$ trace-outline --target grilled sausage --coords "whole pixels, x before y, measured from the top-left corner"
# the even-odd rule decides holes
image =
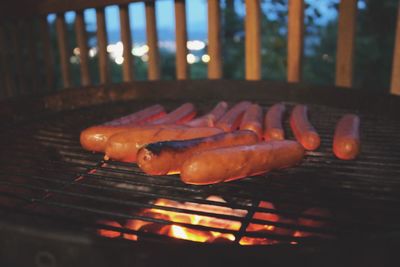
[[[358,154],[360,149],[359,130],[360,119],[357,115],[351,114],[346,114],[338,121],[335,132],[334,136],[333,145],[333,152],[339,159],[348,160],[354,159]]]
[[[164,116],[166,113],[163,106],[157,104],[152,106],[151,106],[137,112],[127,115],[128,116],[121,117],[105,123],[102,125],[110,125],[114,126],[119,125],[132,125],[137,126],[159,118]]]
[[[217,120],[219,120],[226,111],[228,107],[228,105],[225,101],[221,101],[216,105],[212,111],[207,114],[203,116],[188,122],[188,123],[185,124],[192,127],[206,127],[206,126],[210,127],[214,127]]]
[[[265,127],[264,138],[266,141],[277,140],[284,140],[284,132],[282,124],[283,119],[283,115],[286,109],[284,104],[282,103],[277,103],[279,104],[275,104],[269,108],[265,116],[265,121],[264,119]]]
[[[128,130],[132,128],[132,126],[105,126],[99,125],[101,126],[96,126],[90,127],[82,131],[80,135],[80,143],[83,148],[90,151],[97,152],[104,152],[105,147],[108,140],[114,134]]]
[[[260,141],[262,138],[262,133],[263,129],[262,122],[262,107],[256,104],[253,104],[246,110],[243,116],[243,118],[240,125],[240,129],[243,130],[248,130],[252,131],[257,134],[257,135]]]
[[[310,150],[316,150],[320,145],[320,138],[314,127],[311,124],[308,119],[307,112],[307,106],[303,105],[296,105],[293,109],[290,119],[290,124],[293,132],[298,142],[302,144],[305,149]]]
[[[196,110],[193,104],[191,103],[185,103],[176,109],[165,116],[151,122],[150,124],[154,125],[167,124],[183,124],[189,121],[195,117],[196,115]]]
[[[304,153],[303,147],[295,141],[273,141],[265,143],[260,143],[253,145],[235,146],[204,151],[196,153],[188,158],[181,167],[181,178],[183,182],[190,184],[204,185],[230,181],[267,172],[271,170],[284,168],[292,166],[298,163],[302,160]]]
[[[110,159],[127,162],[136,162],[137,153],[140,148],[147,144],[161,141],[174,140],[184,140],[214,135],[222,132],[220,129],[207,127],[193,127],[195,128],[180,126],[171,126],[162,128],[152,127],[144,127],[133,129],[116,134],[111,137],[107,143],[105,151],[106,154],[105,159]]]
[[[216,127],[223,129],[225,132],[229,132],[237,129],[242,119],[243,115],[246,110],[246,109],[250,107],[251,103],[247,101],[244,101],[240,102],[234,106],[223,116],[221,118],[216,124]]]
[[[110,137],[114,134],[120,132],[127,130],[133,127],[138,126],[145,124],[150,121],[161,117],[165,115],[165,112],[163,107],[159,105],[154,105],[147,108],[124,117],[108,122],[103,125],[93,126],[86,129],[81,132],[80,137],[80,142],[83,148],[90,151],[103,152],[108,139]]]
[[[184,161],[191,155],[197,152],[215,148],[238,145],[246,145],[255,144],[259,138],[251,131],[245,130],[243,131],[238,131],[231,133],[222,133],[211,136],[187,140],[171,141],[167,141],[148,144],[140,149],[137,154],[137,161],[140,168],[146,173],[152,175],[160,175],[171,174],[180,172],[180,168]]]

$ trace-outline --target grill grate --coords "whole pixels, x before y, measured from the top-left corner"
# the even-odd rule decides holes
[[[155,177],[143,174],[136,165],[102,160],[102,155],[86,152],[79,146],[79,133],[83,128],[144,107],[150,104],[142,101],[119,104],[112,104],[50,114],[40,119],[11,128],[1,134],[2,150],[0,157],[0,214],[5,220],[17,213],[31,217],[51,218],[61,225],[73,224],[86,233],[93,234],[100,228],[128,234],[135,234],[144,239],[172,240],[154,233],[110,226],[99,222],[107,220],[117,221],[122,225],[133,219],[152,222],[156,225],[168,225],[173,223],[169,220],[151,217],[140,211],[146,208],[213,217],[241,223],[240,229],[232,230],[180,222],[172,224],[196,230],[214,231],[233,235],[237,244],[243,237],[266,238],[272,242],[288,242],[307,243],[310,238],[293,236],[295,231],[309,232],[315,237],[329,236],[335,238],[354,237],[384,234],[400,230],[398,209],[400,202],[400,160],[400,145],[396,138],[400,129],[400,122],[381,118],[377,115],[361,114],[361,129],[362,153],[357,161],[340,161],[333,156],[331,148],[333,129],[338,118],[349,110],[314,105],[310,106],[311,120],[321,136],[321,148],[314,152],[308,152],[305,160],[300,166],[238,181],[210,186],[192,186],[183,184],[176,175]],[[160,198],[181,202],[188,202],[242,210],[248,213],[242,217],[183,207],[155,206],[152,201]],[[266,224],[274,226],[274,230],[258,232],[248,231],[249,224]],[[277,215],[281,218],[277,221],[252,218],[256,212],[266,212]],[[304,214],[309,207],[329,210],[332,216]],[[319,221],[318,227],[299,224],[299,218]],[[273,203],[277,209],[259,208],[261,200]],[[196,103],[203,112],[211,108],[214,103]],[[208,200],[208,196],[221,196],[227,203]],[[164,103],[167,108],[172,109],[181,103],[170,101]],[[286,133],[289,138],[293,138],[286,118]],[[265,102],[263,106],[267,107],[273,103]],[[290,109],[293,103],[286,103]]]

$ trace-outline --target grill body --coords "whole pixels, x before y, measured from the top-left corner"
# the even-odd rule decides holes
[[[17,261],[45,266],[129,265],[133,262],[140,266],[167,264],[164,260],[170,258],[172,265],[189,263],[195,266],[207,264],[247,264],[250,258],[256,263],[268,263],[285,266],[302,263],[312,265],[359,265],[368,266],[393,260],[395,248],[399,243],[400,163],[400,144],[398,140],[400,100],[392,96],[380,96],[334,88],[303,88],[293,85],[263,82],[207,81],[185,82],[153,82],[124,84],[119,88],[88,88],[84,91],[73,90],[34,99],[19,99],[3,104],[4,130],[1,134],[0,175],[0,231],[5,238],[1,239],[1,260],[8,264]],[[264,111],[275,102],[284,101],[289,111],[296,102],[309,104],[311,120],[321,136],[322,146],[315,152],[308,152],[305,161],[299,166],[229,183],[207,186],[191,186],[181,183],[178,176],[155,177],[144,175],[135,165],[116,162],[103,162],[101,154],[92,154],[79,147],[79,132],[86,127],[118,117],[156,103],[163,104],[169,111],[185,101],[192,101],[203,114],[219,100],[226,100],[232,104],[241,100],[255,101],[263,106]],[[122,223],[132,219],[140,219],[164,226],[172,222],[144,216],[141,212],[144,208],[154,208],[153,201],[159,198],[247,210],[247,215],[239,218],[234,216],[178,208],[158,207],[164,210],[208,216],[241,222],[239,230],[224,230],[201,226],[180,224],[196,230],[217,230],[235,235],[235,241],[228,244],[200,244],[170,238],[150,232],[137,232],[127,229],[116,229],[98,222],[102,220],[114,220]],[[335,124],[340,116],[349,112],[359,113],[361,120],[361,156],[355,161],[340,161],[333,156],[331,146]],[[116,230],[123,233],[140,235],[140,242],[98,237],[96,229]],[[242,237],[263,238],[274,241],[275,245],[244,247],[237,244]],[[269,223],[281,231],[258,233],[246,231],[250,223]],[[253,218],[254,213],[265,211],[279,215],[283,219],[276,222],[265,222]],[[332,216],[303,215],[308,208],[321,208],[329,211]],[[324,222],[322,227],[310,227],[299,225],[299,217]],[[312,238],[295,238],[292,233],[298,230],[313,233]],[[258,208],[260,201],[267,201],[275,204],[276,210]],[[206,200],[211,195],[221,196],[228,202],[222,203]],[[293,140],[286,113],[285,132]]]

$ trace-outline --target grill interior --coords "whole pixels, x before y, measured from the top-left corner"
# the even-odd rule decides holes
[[[169,225],[171,221],[149,217],[141,212],[145,207],[207,216],[241,222],[241,227],[237,231],[184,223],[173,223],[191,229],[234,234],[235,240],[229,244],[237,244],[245,237],[268,239],[270,244],[287,243],[305,245],[311,242],[324,242],[329,239],[359,238],[386,235],[400,231],[398,211],[400,200],[400,182],[398,178],[400,170],[400,143],[396,141],[400,127],[400,122],[379,115],[361,114],[361,154],[356,161],[340,161],[333,156],[331,147],[333,131],[338,118],[347,112],[357,112],[357,110],[338,109],[321,105],[310,105],[310,119],[321,136],[321,147],[315,152],[309,152],[301,165],[291,168],[228,183],[206,186],[192,186],[181,183],[178,175],[166,176],[148,176],[141,172],[136,165],[103,160],[101,154],[94,154],[83,150],[79,144],[79,132],[86,127],[104,122],[140,109],[155,103],[150,101],[132,101],[120,103],[108,104],[49,114],[11,127],[1,133],[0,176],[0,215],[3,220],[21,220],[19,216],[29,219],[29,223],[38,222],[42,225],[49,221],[63,229],[67,228],[91,236],[97,235],[97,229],[107,229],[129,234],[136,234],[140,240],[149,240],[175,242],[184,242],[149,231],[136,231],[126,228],[118,228],[101,223],[106,220],[118,221],[122,226],[129,220],[136,219],[153,222],[157,225]],[[181,202],[190,202],[246,210],[246,216],[240,217],[182,208],[157,206],[151,203],[160,198]],[[250,223],[274,225],[274,231],[252,232],[246,230]],[[279,215],[279,221],[266,221],[253,218],[255,212],[266,212]],[[194,103],[201,113],[211,109],[216,101]],[[331,215],[308,215],[303,212],[311,208],[327,210]],[[169,111],[183,102],[170,100],[162,102]],[[299,224],[300,219],[311,219],[320,223],[318,227]],[[267,201],[274,204],[276,209],[258,208],[260,201]],[[221,196],[227,203],[205,200],[210,196]],[[286,136],[293,139],[288,123],[288,113],[285,120]],[[296,230],[311,233],[309,237],[294,237]],[[275,102],[265,101],[261,103],[265,109]],[[289,111],[294,103],[286,103]]]

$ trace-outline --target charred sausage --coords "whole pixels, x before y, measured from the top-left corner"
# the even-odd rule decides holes
[[[348,160],[354,159],[358,154],[360,149],[359,128],[360,120],[358,116],[353,114],[346,114],[338,121],[335,132],[334,136],[333,145],[333,152],[339,159]]]
[[[195,117],[196,115],[196,110],[193,104],[191,103],[186,103],[169,113],[167,115],[160,118],[151,122],[150,124],[154,125],[165,124],[183,124],[189,121]]]
[[[145,146],[140,149],[137,154],[137,161],[140,168],[146,173],[152,175],[160,175],[171,174],[180,172],[180,167],[187,158],[197,152],[215,148],[239,145],[246,145],[255,144],[258,139],[255,133],[251,131],[246,130],[242,131],[238,131],[231,133],[221,133],[216,135],[188,140],[168,141],[152,143]]]
[[[216,105],[212,111],[207,114],[203,116],[186,123],[186,125],[193,127],[206,127],[206,126],[210,127],[214,127],[217,120],[219,120],[226,111],[228,107],[228,105],[225,101],[221,101]]]
[[[277,140],[284,140],[284,132],[282,124],[283,120],[283,115],[286,109],[284,104],[282,103],[277,103],[279,104],[275,104],[269,108],[265,116],[265,121],[264,119],[265,127],[264,138],[266,141]]]
[[[293,132],[298,142],[302,144],[305,149],[310,150],[316,150],[320,145],[320,138],[318,134],[315,129],[309,121],[307,113],[307,106],[303,105],[296,105],[293,109],[290,119],[290,124]]]
[[[241,122],[243,115],[246,110],[246,109],[250,107],[251,103],[247,101],[243,101],[241,102],[240,102],[234,106],[223,116],[221,118],[216,124],[216,127],[220,128],[226,132],[229,132],[237,129],[239,126]]]
[[[143,127],[121,132],[112,136],[107,143],[105,151],[106,154],[105,158],[127,162],[136,162],[137,153],[140,148],[147,144],[161,141],[174,140],[184,140],[214,135],[222,132],[220,129],[207,127],[193,127],[195,128],[180,126],[170,126],[165,128],[149,127]]]
[[[265,143],[260,143],[253,145],[235,146],[204,151],[196,153],[188,158],[181,167],[181,177],[182,181],[189,184],[204,185],[230,181],[267,172],[271,170],[289,167],[299,163],[302,159],[304,154],[304,149],[297,141],[272,141]]]
[[[252,131],[257,134],[257,135],[260,141],[262,138],[262,133],[263,129],[262,122],[262,109],[260,105],[254,104],[253,104],[246,110],[243,116],[243,118],[240,125],[240,129],[243,130],[248,130]]]

